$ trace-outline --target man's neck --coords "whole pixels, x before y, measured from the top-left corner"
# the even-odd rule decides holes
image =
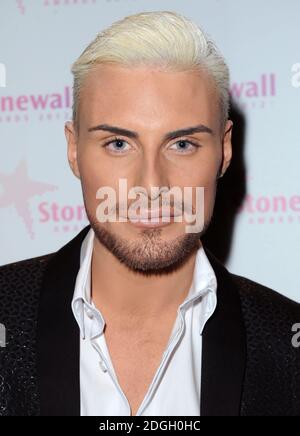
[[[148,276],[135,272],[122,263],[97,240],[95,239],[94,243],[91,270],[91,280],[92,298],[95,305],[104,313],[104,317],[111,316],[123,323],[126,319],[149,320],[158,319],[168,312],[176,310],[186,297],[192,284],[196,255],[196,251],[178,269],[166,274]]]

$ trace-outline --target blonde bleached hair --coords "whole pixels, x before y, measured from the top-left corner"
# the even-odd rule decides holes
[[[188,18],[172,11],[153,11],[151,12],[143,12],[128,16],[114,23],[109,27],[99,33],[96,37],[87,47],[73,65],[71,70],[74,76],[73,95],[73,120],[76,127],[78,120],[78,111],[81,88],[88,73],[96,66],[100,64],[114,63],[131,68],[142,66],[157,67],[166,71],[192,71],[204,69],[210,74],[218,91],[222,128],[223,129],[228,118],[229,108],[229,70],[223,57],[213,41],[201,28]]]

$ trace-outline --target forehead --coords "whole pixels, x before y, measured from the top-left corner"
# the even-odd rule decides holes
[[[171,117],[197,116],[201,115],[207,120],[216,117],[216,108],[218,101],[218,95],[214,81],[210,75],[204,70],[175,72],[168,72],[156,68],[143,66],[131,68],[118,65],[107,64],[97,66],[87,74],[82,87],[80,98],[80,106],[83,118],[98,122],[97,118],[113,113],[115,117],[127,117],[144,118],[149,123],[150,119]]]

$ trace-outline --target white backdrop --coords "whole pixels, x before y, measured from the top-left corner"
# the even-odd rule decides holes
[[[1,0],[0,7],[0,244],[0,264],[40,255],[56,250],[73,237],[87,222],[84,212],[80,185],[68,167],[63,129],[65,120],[71,118],[71,95],[72,79],[69,66],[100,30],[114,21],[132,13],[155,10],[175,10],[191,18],[211,34],[227,60],[231,73],[231,96],[245,119],[244,158],[247,185],[243,203],[235,220],[227,266],[231,271],[262,283],[300,302],[299,256],[300,246],[300,192],[299,173],[300,151],[300,25],[300,2],[296,0],[279,1],[213,0],[158,0]]]

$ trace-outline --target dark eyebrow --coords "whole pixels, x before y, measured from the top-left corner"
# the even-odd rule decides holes
[[[164,135],[163,140],[168,140],[176,138],[182,136],[184,136],[196,133],[208,133],[213,135],[213,130],[208,127],[202,124],[198,125],[181,129],[169,132]],[[138,139],[139,135],[137,132],[128,130],[123,128],[106,124],[101,124],[97,126],[88,129],[89,132],[101,130],[110,132],[115,134],[120,135],[126,136],[134,139]]]

